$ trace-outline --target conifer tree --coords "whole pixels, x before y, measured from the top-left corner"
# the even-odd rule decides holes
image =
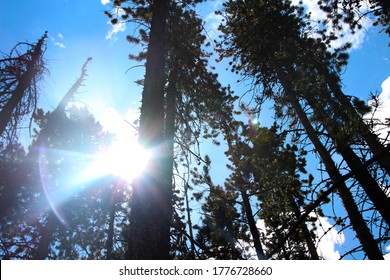
[[[37,89],[39,81],[42,80],[46,70],[43,56],[46,49],[45,41],[47,37],[47,31],[40,39],[36,44],[23,43],[19,43],[14,47],[9,55],[0,60],[0,135],[3,141],[2,146],[13,141],[17,135],[20,124],[27,115],[36,110],[37,103],[39,94]]]
[[[383,25],[384,31],[390,35],[390,5],[388,1],[384,0],[357,1],[347,0],[320,0],[318,3],[323,11],[325,11],[328,15],[328,19],[323,21],[331,21],[334,27],[339,30],[342,30],[342,23],[348,24],[351,27],[352,31],[363,28],[362,18],[373,16],[374,18],[374,25]]]
[[[327,47],[334,38],[326,37],[324,33],[318,40],[309,37],[310,30],[303,14],[303,9],[294,7],[287,1],[240,1],[228,1],[225,5],[225,14],[227,23],[220,28],[225,34],[223,39],[226,46],[221,56],[229,56],[233,57],[232,70],[243,73],[244,77],[253,79],[255,83],[261,85],[263,98],[271,98],[280,106],[293,109],[297,115],[321,158],[326,164],[328,172],[334,184],[340,183],[340,179],[343,181],[334,165],[329,153],[320,142],[318,132],[313,130],[311,122],[319,124],[325,131],[325,135],[332,140],[336,149],[347,162],[349,167],[384,219],[388,224],[388,199],[365,165],[351,147],[359,139],[363,139],[370,148],[374,158],[386,169],[386,160],[380,161],[387,157],[388,151],[370,131],[365,130],[364,125],[351,105],[346,106],[345,99],[341,93],[338,74],[345,63],[347,58],[344,52],[347,46],[333,52],[328,51]],[[363,234],[358,234],[359,238],[366,238],[367,243],[366,249],[372,248],[370,258],[380,258],[381,256],[367,227],[360,228],[363,218],[358,218],[353,221],[355,230],[362,230]],[[347,189],[342,186],[339,193],[343,196],[344,203],[349,203],[348,212],[351,216],[359,216],[356,206]],[[302,107],[307,105],[311,107],[312,118],[310,121]],[[366,136],[375,137],[372,143]],[[282,90],[277,88],[281,84]]]
[[[156,173],[158,169],[152,168],[150,176],[154,176],[156,181],[163,182],[167,188],[166,202],[164,207],[168,207],[168,186],[172,189],[172,180],[174,157],[174,141],[181,148],[185,150],[183,154],[189,151],[200,135],[204,133],[208,136],[217,134],[216,127],[216,118],[220,118],[216,112],[220,110],[221,101],[234,99],[227,88],[222,88],[217,80],[217,76],[209,71],[207,59],[210,55],[202,50],[206,37],[200,33],[203,29],[202,22],[197,16],[193,8],[195,4],[202,1],[169,1],[169,10],[166,22],[165,37],[166,43],[165,52],[158,54],[164,56],[165,63],[164,76],[167,85],[163,90],[161,103],[154,99],[155,104],[160,104],[163,116],[162,118],[154,116],[153,121],[157,119],[163,121],[162,131],[162,142],[159,147],[160,151],[156,150],[162,157],[161,167],[163,171],[160,175]],[[126,13],[122,18],[133,22],[142,23],[142,27],[139,32],[139,36],[127,36],[130,42],[150,47],[152,43],[153,7],[142,1],[122,1],[121,6]],[[155,219],[160,219],[161,214],[168,210],[161,211],[156,208],[156,202],[149,206],[154,209],[149,210],[135,195],[132,199],[134,206],[141,204],[144,213],[156,211]],[[143,254],[149,254],[157,250],[145,250],[146,246],[150,246],[154,243],[149,241],[142,245],[135,236],[129,242],[141,248]],[[136,227],[140,230],[152,231],[152,227],[156,227],[155,231],[161,232],[155,223],[149,227],[145,221],[153,221],[148,218],[142,218],[143,227]],[[140,61],[146,60],[146,67],[148,62],[147,52],[142,52],[137,55],[129,55],[133,60]],[[166,249],[160,249],[166,253],[159,257],[155,255],[150,258],[167,258]],[[108,12],[108,16],[113,19],[114,23],[120,20]],[[141,83],[145,86],[147,82],[147,74]],[[144,26],[150,27],[149,34]],[[203,124],[208,123],[210,130]],[[138,258],[149,258],[148,256],[141,256]],[[149,106],[143,101],[143,106]],[[144,238],[144,233],[138,236]],[[134,248],[128,251],[136,252]],[[143,113],[141,109],[141,121]],[[149,112],[157,112],[155,109]],[[156,177],[161,175],[160,180]],[[170,196],[172,199],[172,190]],[[148,195],[143,198],[147,199]],[[160,244],[166,243],[156,242]]]

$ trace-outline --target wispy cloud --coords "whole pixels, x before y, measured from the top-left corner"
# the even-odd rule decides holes
[[[122,138],[130,138],[137,134],[136,124],[135,124],[139,117],[139,111],[130,108],[127,112],[121,113],[112,107],[94,107],[96,108],[91,108],[94,115],[96,119],[103,127],[107,131]]]
[[[106,23],[111,26],[111,28],[107,33],[105,39],[108,40],[117,40],[117,37],[116,39],[115,35],[120,32],[124,32],[126,29],[126,23],[122,21],[123,22],[119,21],[115,24],[113,24],[112,25],[111,20],[110,20]],[[118,8],[116,11],[116,14],[120,17],[125,14],[125,12],[122,8]],[[101,0],[104,1],[106,0]]]
[[[205,19],[206,25],[209,35],[210,36],[213,38],[218,36],[220,32],[218,30],[219,25],[222,23],[222,19],[223,19],[222,15],[217,15],[213,12],[209,14],[208,14]]]
[[[387,122],[388,125],[390,121],[390,76],[385,80],[384,80],[381,86],[382,90],[378,97],[379,104],[379,108],[375,111],[373,116],[369,115],[371,114],[365,116],[366,119],[370,119],[373,118],[377,123],[384,124]],[[379,136],[384,139],[388,139],[388,133],[390,133],[390,130],[388,126],[384,125],[379,125],[375,128],[380,130],[379,131]],[[371,99],[368,104],[372,106],[373,104]]]
[[[315,232],[317,237],[317,251],[320,256],[324,259],[329,260],[337,260],[341,257],[339,251],[335,249],[335,246],[344,244],[345,240],[345,237],[343,233],[338,233],[329,222],[327,218],[322,217],[318,217],[318,219],[315,223],[316,228]],[[309,229],[311,226],[311,224],[308,224]]]
[[[124,32],[126,29],[126,24],[122,22],[119,22],[113,25],[109,20],[108,23],[109,24],[111,25],[111,29],[107,32],[105,39],[109,40],[112,39],[117,39],[113,36],[116,34],[120,32]]]
[[[385,261],[386,260],[390,260],[390,245],[386,247],[385,250],[386,254],[384,256]]]
[[[61,48],[66,48],[66,47],[63,43],[57,42],[56,42],[53,44]]]
[[[216,15],[214,11],[221,10],[223,1],[221,0],[214,0],[216,1],[211,1],[207,2],[207,6],[208,5],[211,12],[205,16],[204,20],[205,22],[206,29],[208,33],[208,35],[212,38],[216,38],[221,33],[217,30],[219,26],[222,22],[223,17],[220,15]]]
[[[110,0],[101,0],[101,4],[103,5],[107,5],[106,4],[110,3]]]
[[[328,34],[333,31],[339,38],[333,42],[332,47],[336,48],[341,46],[348,42],[352,44],[351,49],[360,49],[367,35],[367,31],[372,25],[372,20],[367,17],[364,17],[360,20],[363,28],[357,30],[353,33],[348,24],[342,23],[342,30],[335,32],[335,28],[330,23],[326,28]],[[325,20],[327,16],[325,12],[321,10],[317,2],[318,1],[306,0],[301,0],[306,8],[307,12],[311,14],[311,19],[315,22]],[[361,11],[363,13],[368,10],[368,6],[362,4]],[[300,0],[292,0],[292,4],[299,5]]]
[[[66,47],[63,41],[64,39],[64,38],[63,34],[59,33],[58,33],[56,37],[51,37],[51,40],[55,46],[57,46],[61,48],[66,48]]]
[[[317,251],[320,257],[327,260],[337,260],[340,258],[340,254],[338,250],[335,249],[336,245],[342,245],[345,241],[345,237],[343,233],[338,233],[332,226],[329,222],[327,218],[319,217],[315,224],[316,228],[315,232],[316,236]],[[245,255],[251,259],[257,259],[256,251],[253,246],[253,241],[249,244],[242,242],[240,244],[236,244],[238,248],[244,249]],[[257,219],[256,225],[260,232],[264,234],[268,231],[263,219]],[[269,238],[273,235],[271,233],[264,238]],[[310,230],[312,225],[308,223],[307,225]],[[267,247],[263,245],[263,249],[267,251]]]

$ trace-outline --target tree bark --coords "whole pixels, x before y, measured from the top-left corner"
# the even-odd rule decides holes
[[[339,132],[337,127],[330,123],[331,120],[327,119],[327,115],[324,109],[310,96],[306,93],[305,98],[313,109],[316,115],[323,119],[322,123],[332,139],[333,140],[337,150],[339,152],[350,168],[354,172],[354,176],[358,181],[376,208],[388,225],[390,225],[390,200],[380,187],[356,154],[348,145],[348,141]]]
[[[9,101],[5,104],[0,113],[0,134],[2,136],[6,129],[7,125],[10,121],[14,110],[22,100],[26,90],[34,84],[34,78],[37,74],[39,70],[37,67],[37,63],[41,57],[43,52],[43,46],[44,42],[47,37],[47,31],[43,36],[33,48],[31,51],[31,60],[27,62],[26,66],[26,70],[19,79],[18,84]]]
[[[240,189],[240,193],[243,200],[243,204],[247,219],[251,234],[253,238],[254,246],[259,260],[266,260],[267,258],[264,252],[261,242],[259,231],[256,225],[256,222],[254,218],[248,195],[245,190],[241,187]]]
[[[351,193],[346,185],[342,176],[338,170],[331,156],[325,147],[321,142],[318,137],[307,116],[303,110],[297,98],[292,89],[292,84],[280,73],[279,73],[281,81],[285,91],[286,96],[293,107],[310,140],[315,148],[325,166],[325,168],[333,184],[337,185],[337,190],[339,195],[343,202],[343,204],[351,222],[351,224],[365,252],[370,259],[384,259],[369,229],[360,213]]]
[[[312,260],[319,260],[319,256],[317,252],[317,249],[315,245],[312,237],[307,227],[306,223],[302,223],[301,225],[301,229],[307,245]],[[292,196],[290,196],[290,202],[295,216],[298,221],[301,217],[301,213],[299,208],[296,202]]]
[[[378,137],[371,131],[367,125],[363,120],[358,114],[353,106],[349,100],[342,91],[339,84],[339,77],[333,73],[329,73],[325,70],[321,64],[314,61],[316,67],[321,75],[323,75],[330,89],[340,104],[340,110],[345,112],[345,116],[348,118],[351,123],[357,125],[358,133],[364,140],[372,152],[374,157],[378,158],[378,163],[385,169],[388,174],[390,174],[390,151],[386,149],[384,145],[380,143]]]
[[[166,183],[166,170],[164,166],[166,162],[167,148],[164,144],[164,97],[165,79],[166,30],[170,0],[153,1],[152,8],[152,18],[149,45],[147,55],[145,79],[142,100],[139,133],[139,143],[147,149],[151,149],[153,156],[145,171],[134,181],[131,202],[130,229],[129,233],[127,259],[169,259],[170,241],[170,230],[172,215],[172,184]]]
[[[37,247],[35,255],[33,257],[34,260],[43,260],[47,258],[50,249],[50,245],[52,238],[54,230],[56,219],[56,215],[52,212],[51,211],[48,215],[46,224],[40,231],[41,238]]]

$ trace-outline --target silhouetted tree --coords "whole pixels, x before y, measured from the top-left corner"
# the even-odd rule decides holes
[[[11,50],[10,55],[4,55],[4,58],[0,60],[0,134],[3,146],[15,140],[20,124],[28,114],[36,110],[39,94],[38,90],[40,80],[42,80],[46,70],[44,59],[43,57],[46,49],[45,41],[47,37],[47,32],[38,40],[37,44],[19,43]]]

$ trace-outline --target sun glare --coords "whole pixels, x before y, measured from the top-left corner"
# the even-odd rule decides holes
[[[141,147],[135,139],[118,139],[112,142],[110,147],[99,155],[90,167],[88,172],[90,177],[97,177],[111,174],[120,177],[125,180],[130,182],[138,176],[144,171],[151,156],[151,152]]]

